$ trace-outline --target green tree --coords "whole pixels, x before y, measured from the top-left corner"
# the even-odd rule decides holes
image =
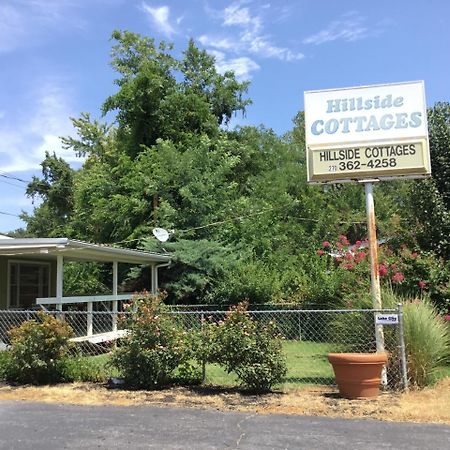
[[[34,200],[39,198],[43,202],[34,209],[33,216],[24,213],[20,216],[27,224],[27,232],[39,237],[54,237],[66,235],[68,230],[66,226],[70,219],[73,212],[73,192],[75,171],[63,159],[46,152],[44,161],[41,163],[43,178],[33,177],[32,181],[27,185],[26,195]]]
[[[411,187],[410,195],[411,207],[411,220],[415,229],[417,229],[417,238],[420,245],[425,249],[432,250],[447,260],[450,256],[450,103],[444,102],[436,105],[428,110],[428,121],[432,174],[431,178],[415,182]]]

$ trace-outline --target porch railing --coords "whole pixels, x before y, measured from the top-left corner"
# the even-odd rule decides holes
[[[119,309],[119,302],[130,300],[134,294],[131,293],[124,293],[126,294],[121,294],[81,296],[37,298],[36,303],[45,309],[48,306],[54,306],[62,312],[63,305],[87,304],[87,325],[86,336],[93,336],[93,322],[94,304],[100,304],[105,306],[107,311],[112,312],[112,332],[117,333],[117,320]],[[111,309],[106,305],[111,302]]]

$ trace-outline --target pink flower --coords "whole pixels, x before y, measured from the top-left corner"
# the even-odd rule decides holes
[[[330,247],[330,243],[328,241],[324,241],[322,244],[322,245],[324,248],[329,247]]]
[[[426,287],[426,282],[422,280],[421,279],[418,283],[419,288],[422,290]]]
[[[384,264],[380,264],[379,267],[379,276],[382,277],[386,276],[388,272],[388,268]]]
[[[394,283],[399,283],[403,282],[405,278],[402,272],[396,272],[391,278]]]
[[[365,258],[366,254],[362,251],[358,252],[355,256],[355,260],[356,262],[360,262]]]
[[[352,253],[348,252],[346,252],[345,257],[345,259],[349,261],[353,260],[353,256]]]
[[[416,259],[418,257],[418,253],[417,252],[413,252],[412,254],[411,252],[411,257],[412,259]]]
[[[347,270],[352,270],[354,268],[353,264],[349,263],[344,263],[346,264],[342,264],[342,267]]]
[[[362,242],[359,240],[358,239],[355,243],[355,247],[358,248],[362,245]]]
[[[323,251],[325,250],[319,249],[316,251],[317,255],[321,256],[322,255],[326,252]]]

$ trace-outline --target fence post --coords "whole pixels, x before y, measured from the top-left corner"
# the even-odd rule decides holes
[[[112,302],[112,330],[113,332],[117,332],[117,322],[118,302],[117,298],[118,290],[118,263],[117,261],[113,261],[113,293],[114,299]]]
[[[202,356],[202,384],[204,384],[206,380],[206,364],[203,355]],[[201,331],[203,331],[204,323],[204,314],[202,311],[201,316]]]
[[[302,341],[302,336],[301,319],[301,312],[299,312],[298,315],[298,340],[301,341]]]
[[[397,303],[398,311],[398,316],[399,338],[399,347],[401,367],[402,377],[402,382],[404,390],[408,390],[407,362],[406,355],[405,343],[404,339],[403,318],[403,307],[402,303]]]
[[[92,302],[88,302],[87,305],[87,336],[92,336],[93,332],[93,304]]]

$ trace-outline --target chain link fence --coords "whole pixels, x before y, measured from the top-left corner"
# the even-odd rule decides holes
[[[375,314],[393,314],[402,319],[400,309],[378,310],[314,310],[284,309],[250,310],[249,314],[259,324],[263,325],[270,321],[276,324],[279,333],[283,340],[283,348],[287,357],[288,369],[286,383],[298,383],[334,385],[333,371],[327,359],[327,353],[354,352],[375,352],[377,347],[375,337]],[[85,312],[73,311],[46,311],[45,314],[51,314],[67,322],[73,330],[73,352],[79,355],[90,356],[108,354],[115,345],[120,345],[120,339],[128,332],[124,328],[125,320],[121,320],[127,313],[123,312],[115,313],[104,311]],[[406,378],[406,368],[404,356],[404,346],[400,321],[384,327],[384,347],[389,355],[386,384],[388,389],[398,389],[404,387]],[[205,323],[225,320],[226,310],[210,310],[197,306],[187,308],[173,307],[170,312],[185,331],[200,330]],[[0,311],[0,350],[7,350],[10,344],[9,331],[27,320],[39,320],[37,311]],[[204,370],[208,381],[208,365]]]

